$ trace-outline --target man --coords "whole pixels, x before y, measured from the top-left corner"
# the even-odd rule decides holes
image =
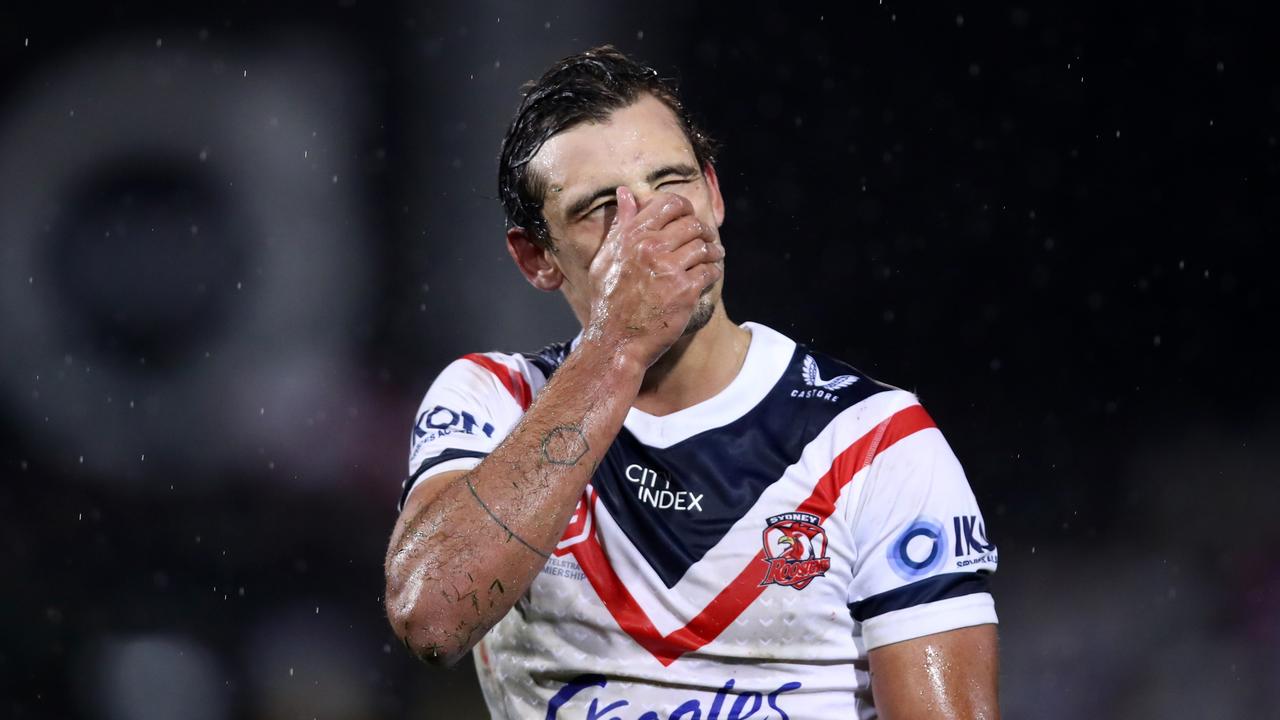
[[[945,441],[912,394],[879,383],[760,324],[732,324],[720,299],[725,257],[718,230],[726,215],[708,138],[693,126],[669,84],[608,46],[562,60],[529,88],[504,141],[498,180],[509,220],[507,247],[519,270],[537,289],[562,292],[584,329],[576,339],[533,354],[475,353],[448,365],[425,395],[413,433],[410,472],[386,561],[388,617],[406,646],[427,662],[450,665],[473,648],[480,682],[493,717],[742,720],[746,718],[996,718],[996,615],[984,581],[997,561],[966,478]]]

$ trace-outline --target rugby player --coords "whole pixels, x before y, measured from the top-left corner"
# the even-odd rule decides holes
[[[960,463],[916,398],[760,324],[731,322],[722,300],[726,253],[719,231],[726,214],[709,138],[695,127],[670,82],[606,45],[562,60],[529,86],[503,143],[498,185],[509,222],[506,247],[523,276],[538,290],[561,292],[583,329],[577,337],[533,353],[486,352],[466,355],[446,367],[427,391],[412,430],[409,475],[386,558],[386,607],[394,632],[424,662],[448,666],[472,652],[489,711],[496,719],[741,720],[748,718],[998,718],[996,614],[986,581],[998,558]]]

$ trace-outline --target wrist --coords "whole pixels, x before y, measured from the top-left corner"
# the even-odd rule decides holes
[[[588,364],[611,377],[625,382],[632,381],[638,387],[648,368],[648,363],[638,350],[636,343],[623,339],[610,341],[599,334],[588,331],[583,336],[574,352],[584,357]]]

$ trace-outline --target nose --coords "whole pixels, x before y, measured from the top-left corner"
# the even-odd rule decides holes
[[[656,189],[649,187],[646,183],[629,186],[635,197],[637,205],[637,209],[642,209],[648,205],[654,198],[657,193]]]
[[[683,198],[687,202],[693,205],[693,201],[691,197],[684,193],[661,190],[646,184],[636,183],[638,184],[629,186],[636,200],[637,206],[637,210],[642,210],[654,201],[673,196],[678,196]]]

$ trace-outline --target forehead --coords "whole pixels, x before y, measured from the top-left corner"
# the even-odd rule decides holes
[[[584,123],[551,137],[531,160],[530,167],[545,182],[548,189],[545,203],[548,208],[581,191],[590,191],[600,187],[634,182],[648,170],[667,164],[680,163],[697,164],[693,151],[679,121],[671,109],[653,96],[645,95],[631,105],[616,111],[604,123]]]

